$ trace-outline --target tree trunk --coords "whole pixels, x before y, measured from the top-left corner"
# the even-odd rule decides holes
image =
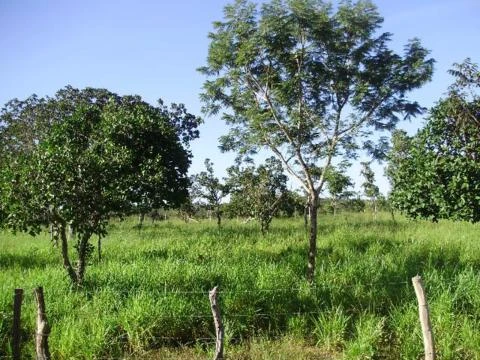
[[[74,239],[74,238],[76,234],[75,230],[70,223],[67,227],[68,229],[68,240],[70,240]]]
[[[221,226],[221,213],[219,209],[217,209],[216,212],[217,224],[220,229]]]
[[[145,217],[145,213],[143,212],[142,211],[139,215],[139,222],[138,226],[140,229],[143,225],[143,224]]]
[[[305,204],[303,216],[304,216],[304,223],[305,231],[309,230],[308,229],[308,221],[309,213],[308,215],[309,207],[308,203],[306,204]]]
[[[68,248],[68,244],[66,231],[67,231],[65,223],[61,223],[58,230],[59,230],[60,234],[61,242],[61,252],[63,261],[63,265],[66,270],[71,281],[74,285],[77,281],[77,277],[69,259]]]
[[[57,248],[58,246],[58,236],[59,238],[58,230],[55,226],[55,225],[51,223],[49,226],[50,239],[51,239],[53,246],[53,247]]]
[[[315,271],[315,267],[317,248],[317,217],[318,199],[318,195],[316,194],[310,195],[309,208],[310,227],[309,238],[309,250],[308,255],[307,276],[307,280],[311,285],[314,280]]]
[[[86,266],[87,262],[88,250],[88,241],[90,237],[89,235],[83,235],[78,241],[78,245],[77,249],[78,259],[76,273],[76,285],[81,286],[83,283]]]
[[[101,237],[99,234],[98,237],[97,247],[98,253],[98,261],[100,262],[102,258],[101,245]]]

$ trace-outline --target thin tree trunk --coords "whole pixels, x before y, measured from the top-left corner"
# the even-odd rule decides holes
[[[219,209],[216,210],[217,223],[218,227],[221,227],[221,214]]]
[[[393,223],[396,223],[395,215],[394,213],[394,209],[392,208],[390,208],[390,212]]]
[[[101,240],[101,237],[102,236],[98,235],[97,247],[98,253],[98,261],[100,262],[102,258]]]
[[[49,226],[50,238],[52,242],[53,246],[53,247],[57,248],[58,246],[58,231],[56,227],[55,227],[53,223],[52,222]]]
[[[313,283],[315,272],[315,268],[317,248],[317,217],[318,199],[318,195],[314,193],[311,197],[309,205],[310,224],[309,241],[308,263],[307,268],[307,281],[311,284]]]
[[[77,281],[77,277],[73,267],[72,266],[69,258],[68,249],[68,244],[66,230],[66,225],[65,223],[61,223],[58,230],[60,232],[61,244],[61,252],[63,261],[63,265],[66,270],[71,281],[74,285]]]
[[[139,223],[138,225],[140,229],[143,225],[144,220],[145,216],[145,213],[143,212],[142,211],[139,215]]]
[[[91,237],[88,235],[84,235],[79,239],[78,244],[77,252],[78,254],[78,259],[76,273],[76,285],[81,286],[83,283],[86,266],[87,261],[88,243],[88,239]]]
[[[70,240],[74,239],[74,238],[76,234],[75,230],[70,223],[67,227],[68,229],[68,240]]]
[[[309,230],[308,229],[308,221],[309,213],[308,215],[309,207],[308,203],[307,203],[304,208],[304,214],[303,212],[304,219],[304,223],[305,231]]]

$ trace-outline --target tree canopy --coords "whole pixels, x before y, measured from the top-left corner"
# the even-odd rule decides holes
[[[403,56],[388,48],[392,34],[379,31],[383,20],[371,1],[341,1],[338,6],[319,0],[275,0],[258,5],[244,0],[238,0],[225,7],[223,20],[214,23],[214,31],[209,34],[210,40],[207,65],[199,69],[207,78],[202,96],[206,114],[215,114],[223,110],[222,118],[230,127],[229,133],[221,138],[221,149],[238,151],[240,155],[249,155],[267,148],[276,155],[290,175],[298,180],[308,195],[311,209],[310,246],[307,276],[312,281],[316,252],[316,232],[318,197],[324,186],[329,168],[336,157],[354,157],[357,150],[364,148],[375,153],[376,146],[368,138],[373,130],[392,130],[399,120],[419,114],[422,110],[418,103],[408,99],[407,94],[430,80],[434,61],[417,38],[405,45]]]
[[[218,226],[220,227],[221,223],[222,210],[221,209],[222,200],[229,194],[229,185],[222,183],[220,179],[216,177],[214,173],[213,164],[210,159],[206,158],[204,162],[206,170],[192,176],[192,196],[201,201],[206,201],[210,211],[214,212],[217,219]]]
[[[375,183],[375,174],[371,167],[369,162],[361,162],[362,169],[361,170],[361,175],[364,179],[364,181],[361,186],[362,186],[364,194],[370,199],[373,210],[376,216],[377,210],[377,198],[379,197],[380,193],[378,186]]]
[[[427,218],[435,221],[442,218],[475,222],[480,221],[480,93],[480,72],[477,65],[467,59],[461,64],[455,64],[450,73],[455,77],[455,81],[450,87],[445,97],[439,100],[431,110],[425,125],[414,137],[400,131],[394,134],[392,150],[389,155],[389,164],[387,172],[392,185],[391,198],[393,206],[412,218]]]
[[[23,102],[16,100],[8,104],[2,111],[1,118],[4,125],[1,135],[2,143],[2,167],[0,171],[0,207],[4,216],[3,225],[15,230],[38,234],[43,226],[52,225],[59,230],[65,267],[72,281],[80,284],[83,280],[87,257],[91,249],[89,240],[93,234],[103,236],[106,232],[107,219],[113,215],[124,215],[140,204],[148,204],[152,206],[171,206],[181,204],[188,195],[189,180],[187,174],[191,155],[185,145],[199,134],[196,129],[199,119],[188,113],[182,105],[175,105],[169,111],[160,100],[159,106],[153,106],[145,102],[138,96],[120,96],[101,89],[91,89],[79,90],[68,87],[61,90],[52,98],[40,99],[32,97]],[[78,260],[75,270],[68,258],[65,229],[68,224],[76,231]]]
[[[351,178],[347,175],[345,173],[349,163],[341,163],[338,168],[332,167],[330,168],[326,178],[326,186],[330,195],[331,199],[331,205],[333,209],[333,214],[335,215],[337,211],[338,205],[339,200],[343,198],[347,198],[353,195],[353,191],[347,189],[354,185]]]
[[[227,169],[229,175],[227,181],[231,194],[230,204],[229,205],[230,209],[235,209],[237,215],[254,218],[260,222],[262,234],[269,230],[269,226],[273,218],[281,206],[287,191],[287,176],[284,174],[281,163],[278,159],[273,157],[266,159],[265,163],[256,167],[253,165],[242,167],[238,164]]]

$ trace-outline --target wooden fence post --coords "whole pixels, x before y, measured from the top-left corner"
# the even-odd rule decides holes
[[[433,332],[431,326],[429,314],[429,310],[425,292],[423,284],[421,277],[417,275],[418,276],[413,277],[412,281],[418,302],[420,323],[421,323],[422,332],[424,344],[425,360],[435,360],[436,357],[435,352]]]
[[[223,352],[224,330],[223,325],[221,319],[220,309],[217,300],[218,288],[216,285],[209,293],[209,297],[214,321],[216,336],[216,346],[214,360],[223,360],[224,358]]]
[[[36,345],[36,356],[37,360],[50,360],[50,355],[48,343],[48,337],[50,333],[50,327],[47,321],[46,314],[44,296],[42,287],[39,287],[34,290],[34,292],[37,304],[37,322],[35,339]]]
[[[12,336],[12,356],[13,360],[20,360],[21,356],[21,310],[23,295],[23,289],[15,289],[14,292],[13,315]]]

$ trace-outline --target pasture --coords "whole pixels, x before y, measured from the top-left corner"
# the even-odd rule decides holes
[[[27,359],[34,356],[33,339],[35,319],[35,305],[32,293],[33,287],[44,286],[47,314],[52,330],[49,340],[53,359],[96,359],[127,357],[134,358],[210,359],[213,352],[214,329],[207,292],[218,284],[222,315],[226,329],[226,356],[233,359],[419,359],[423,352],[416,299],[410,279],[417,274],[421,275],[426,286],[439,359],[480,359],[480,226],[466,223],[410,221],[400,217],[394,223],[388,214],[381,214],[376,220],[368,214],[319,215],[317,269],[313,287],[305,282],[307,238],[302,219],[275,219],[268,233],[263,237],[257,224],[226,220],[220,230],[214,222],[185,223],[179,220],[170,220],[151,224],[147,221],[141,230],[135,228],[136,219],[110,223],[108,236],[102,241],[103,257],[100,262],[92,253],[84,287],[78,290],[71,289],[62,266],[59,249],[53,248],[47,233],[35,238],[22,234],[0,233],[0,358],[10,355],[9,339],[12,317],[12,297],[14,288],[25,288],[22,312],[23,353]]]

